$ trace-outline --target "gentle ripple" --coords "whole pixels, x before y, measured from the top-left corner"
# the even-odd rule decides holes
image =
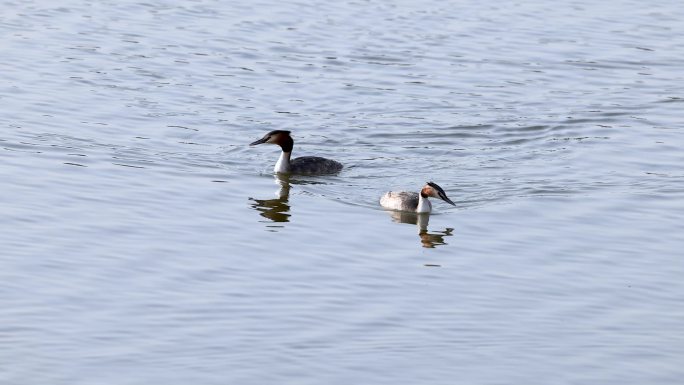
[[[674,384],[684,378],[684,286],[682,278],[684,171],[682,108],[684,100],[684,9],[677,1],[588,3],[584,1],[501,4],[482,2],[329,2],[107,1],[68,0],[57,3],[37,0],[5,2],[0,19],[3,34],[0,132],[0,211],[3,215],[0,285],[0,383],[65,384],[264,384],[424,383],[429,384]],[[274,178],[271,171],[279,150],[272,146],[246,146],[271,129],[290,129],[296,138],[295,155],[313,154],[338,159],[346,167],[338,176]],[[458,205],[434,204],[436,212],[429,217],[385,212],[378,206],[378,197],[388,189],[418,190],[428,179],[439,183]]]

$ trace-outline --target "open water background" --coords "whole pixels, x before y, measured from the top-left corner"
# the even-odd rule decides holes
[[[332,2],[320,1],[64,1],[5,1],[0,4],[0,181],[0,384],[112,384],[678,384],[684,377],[684,22],[684,5],[679,1],[534,1],[513,3],[461,1]],[[274,128],[293,130],[296,155],[326,155],[346,165],[338,176],[276,178],[270,173],[279,151],[276,147],[246,145]],[[420,228],[415,217],[394,215],[379,209],[378,197],[388,189],[418,190],[428,179],[442,185],[457,207],[434,201],[435,213]]]

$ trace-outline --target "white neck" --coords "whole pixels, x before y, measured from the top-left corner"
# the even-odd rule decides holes
[[[279,173],[285,173],[289,172],[290,168],[290,160],[291,152],[286,152],[282,151],[279,158],[275,165],[274,170],[274,172]]]
[[[431,211],[431,204],[428,198],[424,198],[421,193],[420,195],[419,193],[419,200],[418,205],[416,211],[418,213],[430,213]]]

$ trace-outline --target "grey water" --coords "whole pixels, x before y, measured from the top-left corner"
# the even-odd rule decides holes
[[[0,218],[0,384],[679,384],[684,377],[684,7],[681,1],[529,2],[421,1],[272,1],[238,2],[205,0],[145,1],[4,1],[0,7]],[[279,148],[247,145],[272,129],[291,130],[295,139],[294,154],[332,157],[346,166],[338,175],[275,177],[272,172]],[[433,200],[434,213],[428,217],[382,211],[377,200],[387,190],[418,191],[427,180],[441,185],[457,206]]]

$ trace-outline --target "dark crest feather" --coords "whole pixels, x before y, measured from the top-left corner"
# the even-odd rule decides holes
[[[427,182],[428,185],[436,189],[438,193],[446,195],[443,189],[438,185],[436,183],[429,181],[431,182]]]
[[[273,130],[268,133],[267,136],[270,136],[278,134],[288,134],[288,136],[291,132],[292,131],[284,130]]]

